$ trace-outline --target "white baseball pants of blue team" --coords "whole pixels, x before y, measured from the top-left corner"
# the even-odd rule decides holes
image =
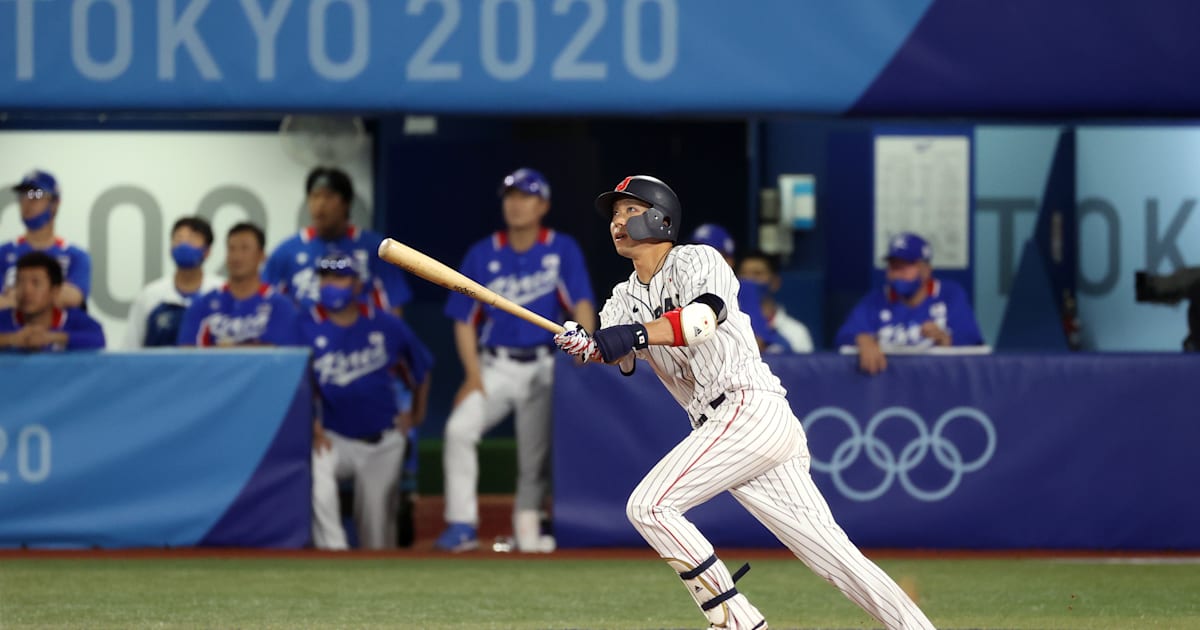
[[[312,460],[313,492],[313,517],[312,532],[314,546],[320,549],[343,550],[348,548],[347,535],[342,524],[338,487],[340,481],[354,479],[354,519],[360,547],[366,549],[383,549],[396,547],[396,516],[398,504],[398,488],[406,445],[404,433],[394,429],[383,432],[378,444],[349,438],[326,429],[324,434],[331,440],[332,448],[320,450],[314,449]]]
[[[472,393],[452,411],[446,426],[443,457],[445,486],[445,518],[448,523],[465,523],[478,527],[478,445],[483,435],[497,425],[510,414],[514,415],[518,465],[514,517],[538,513],[550,491],[551,408],[554,364],[554,354],[548,348],[533,361],[517,361],[502,354],[481,354],[481,377],[484,391]],[[528,547],[532,542],[522,540],[518,530],[518,546]]]

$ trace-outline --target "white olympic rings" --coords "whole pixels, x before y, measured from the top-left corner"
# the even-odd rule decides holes
[[[818,420],[826,417],[841,420],[852,434],[836,446],[828,462],[811,456],[812,469],[830,474],[836,488],[846,497],[861,502],[873,500],[884,494],[897,479],[905,490],[916,499],[930,502],[945,499],[958,487],[964,474],[981,469],[994,455],[997,443],[996,430],[990,418],[980,410],[969,407],[956,407],[945,412],[935,422],[931,432],[923,418],[915,412],[905,407],[888,407],[874,414],[867,423],[865,430],[860,429],[857,419],[847,411],[838,407],[826,406],[814,410],[803,417],[802,424],[807,433]],[[975,420],[986,434],[986,445],[983,452],[969,463],[956,445],[941,434],[950,422],[959,418]],[[952,473],[950,478],[941,489],[927,490],[916,486],[907,474],[925,460],[931,450],[938,463]],[[852,465],[863,452],[874,466],[884,472],[884,478],[874,487],[864,491],[849,487],[841,473]],[[909,421],[919,434],[902,448],[898,456],[888,444],[876,437],[875,433],[883,422],[893,417]]]

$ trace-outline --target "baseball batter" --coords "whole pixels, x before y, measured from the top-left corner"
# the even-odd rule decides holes
[[[791,410],[780,382],[761,359],[747,316],[737,306],[737,279],[718,251],[706,245],[675,245],[681,221],[681,208],[675,193],[659,179],[641,175],[627,178],[595,200],[596,208],[611,221],[610,231],[617,253],[632,260],[635,273],[616,287],[600,312],[601,328],[591,335],[573,321],[554,340],[567,354],[618,364],[623,373],[632,373],[636,359],[646,360],[690,418],[693,431],[660,460],[636,487],[627,503],[627,516],[647,542],[676,571],[713,628],[767,628],[765,618],[733,585],[746,568],[732,575],[702,533],[684,516],[688,510],[727,490],[814,571],[888,628],[932,628],[932,624],[899,586],[857,549],[838,525],[809,474],[809,455],[802,426]]]
[[[543,330],[519,318],[456,293],[451,293],[445,311],[455,322],[455,340],[465,375],[445,430],[444,463],[447,528],[435,544],[445,551],[463,551],[477,548],[478,509],[476,492],[478,480],[477,445],[483,434],[514,412],[518,459],[518,473],[513,527],[518,551],[548,551],[540,532],[540,511],[550,492],[551,397],[554,361],[553,349]],[[546,317],[557,318],[564,314],[589,323],[594,319],[594,300],[580,249],[572,238],[541,226],[550,205],[550,186],[542,174],[524,167],[505,177],[500,190],[507,229],[477,242],[468,252],[460,271],[508,299]]]

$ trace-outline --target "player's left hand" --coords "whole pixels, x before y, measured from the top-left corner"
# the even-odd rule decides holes
[[[31,341],[37,337],[39,328],[31,325],[26,325],[19,329],[15,332],[10,334],[9,341],[12,347],[21,350],[30,350],[36,348]]]
[[[53,335],[46,328],[39,326],[26,326],[27,332],[24,338],[24,349],[32,351],[39,350],[53,344]]]
[[[417,424],[411,410],[398,412],[394,419],[394,425],[399,432],[406,435]]]
[[[579,357],[583,362],[587,362],[596,352],[596,347],[594,341],[584,328],[576,322],[568,321],[563,324],[564,331],[556,334],[554,338],[555,344],[568,355]]]

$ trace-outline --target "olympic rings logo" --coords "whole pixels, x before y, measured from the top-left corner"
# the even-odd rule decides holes
[[[922,417],[910,409],[898,406],[886,408],[873,415],[862,431],[856,418],[844,409],[827,405],[812,411],[803,418],[802,425],[807,433],[822,418],[838,419],[850,430],[850,436],[837,445],[828,461],[822,461],[812,455],[811,464],[815,470],[830,474],[836,488],[846,497],[861,502],[873,500],[883,495],[896,481],[914,498],[930,502],[943,500],[955,491],[965,474],[979,470],[990,461],[995,452],[997,440],[995,427],[987,415],[975,408],[959,407],[948,410],[937,419],[931,431]],[[986,437],[986,444],[982,453],[970,461],[965,461],[962,452],[957,445],[942,435],[947,426],[956,420],[973,421],[981,427]],[[950,479],[940,489],[928,490],[917,486],[908,474],[925,460],[931,452],[938,463],[950,472]],[[864,452],[872,465],[884,472],[883,479],[873,488],[862,490],[851,487],[842,475]],[[875,435],[882,423],[891,418],[905,420],[916,429],[917,435],[897,452]]]

